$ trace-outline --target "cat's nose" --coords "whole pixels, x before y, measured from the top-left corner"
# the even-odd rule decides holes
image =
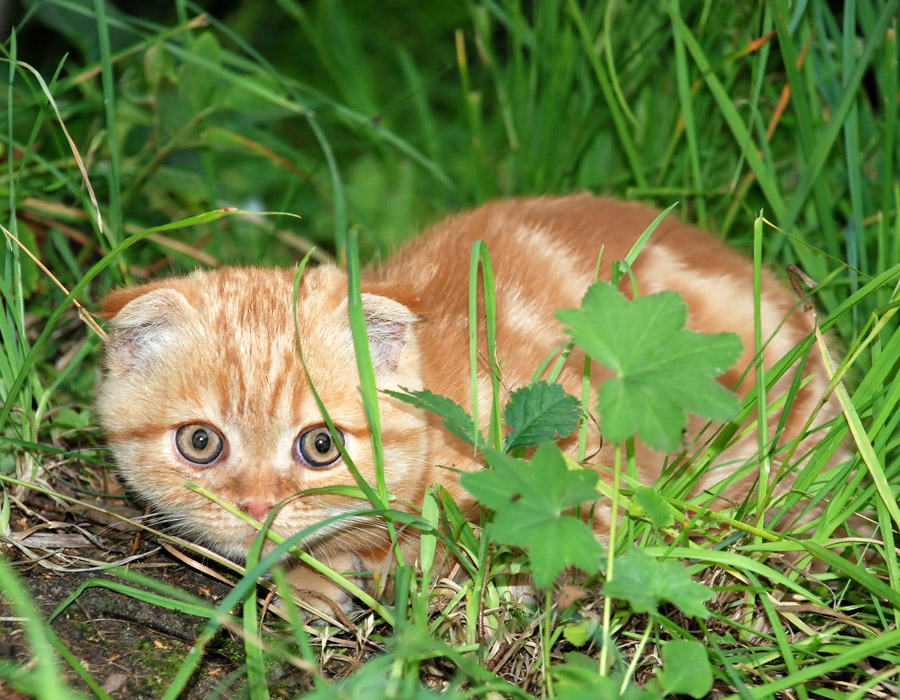
[[[257,520],[264,521],[274,506],[274,502],[269,500],[247,500],[238,504],[241,510]]]

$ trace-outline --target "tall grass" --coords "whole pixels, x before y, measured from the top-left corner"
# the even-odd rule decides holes
[[[90,310],[108,288],[205,265],[282,264],[309,253],[357,265],[384,255],[440,214],[500,196],[593,190],[669,206],[779,270],[793,263],[818,284],[811,292],[822,333],[801,349],[834,357],[834,385],[845,415],[802,465],[795,487],[775,509],[828,503],[811,540],[781,541],[761,525],[770,494],[762,489],[730,519],[706,514],[703,499],[687,496],[705,463],[702,453],[671,475],[662,492],[707,539],[702,547],[679,537],[666,539],[642,520],[624,520],[613,548],[637,541],[650,555],[680,558],[717,591],[713,618],[702,624],[676,615],[649,622],[626,607],[604,610],[614,641],[603,653],[642,681],[665,639],[700,639],[714,665],[718,696],[861,697],[896,694],[900,575],[897,559],[900,367],[900,185],[898,181],[900,62],[897,0],[720,3],[668,0],[658,3],[497,0],[382,7],[339,2],[238,4],[227,17],[207,16],[190,1],[128,15],[103,2],[45,0],[19,15],[4,45],[2,221],[6,231],[0,267],[0,478],[3,484],[0,531],[6,533],[31,495],[46,492],[63,501],[74,496],[59,480],[59,471],[78,452],[77,478],[95,487],[106,465],[91,410],[99,341],[78,316],[75,300]],[[460,694],[530,697],[554,691],[551,661],[579,649],[596,660],[599,635],[589,622],[601,596],[595,593],[581,615],[549,606],[538,622],[502,605],[489,561],[520,561],[512,551],[493,551],[444,495],[435,491],[420,528],[442,522],[474,582],[447,599],[431,598],[431,571],[415,582],[412,567],[398,569],[399,600],[371,622],[389,650],[341,687],[350,697],[368,697],[373,683],[388,697],[413,697],[431,660],[444,659],[454,669],[433,682]],[[47,660],[53,631],[24,595],[12,596],[12,575],[4,563],[1,581],[41,662],[25,675],[0,664],[0,674],[28,693],[54,698],[68,678]],[[248,647],[245,677],[252,697],[266,697],[265,661],[286,659],[315,677],[313,696],[331,697],[338,689],[324,678],[296,612],[287,603],[295,640]],[[247,640],[255,637],[252,572],[218,608],[194,611],[209,620],[199,642],[171,680],[170,697],[183,689],[205,645],[242,599]],[[860,511],[878,523],[877,537],[843,543],[859,557],[841,556],[826,545]],[[788,550],[826,563],[821,585],[770,556]],[[537,682],[521,660],[535,648],[545,665]],[[842,440],[856,455],[851,463],[828,466]],[[53,284],[12,239],[35,254],[68,292]],[[626,465],[620,497],[633,510],[634,491]],[[383,484],[371,484],[373,508],[389,504]],[[374,381],[365,382],[367,409],[375,417]],[[461,601],[466,631],[454,631]],[[302,218],[256,215],[262,211],[290,212]],[[752,415],[763,391],[742,407]],[[92,680],[79,688],[104,696]]]

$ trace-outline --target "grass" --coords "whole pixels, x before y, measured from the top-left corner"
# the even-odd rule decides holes
[[[700,448],[655,490],[683,521],[655,525],[624,448],[620,487],[607,494],[634,516],[622,519],[604,572],[589,576],[574,608],[555,593],[537,614],[501,602],[503,567],[536,566],[525,552],[489,541],[441,492],[430,493],[421,518],[390,511],[383,482],[361,489],[395,526],[421,528],[424,563],[445,531],[470,580],[452,588],[404,565],[395,572],[398,598],[362,620],[306,627],[283,594],[286,628],[259,614],[255,579],[271,564],[215,564],[234,586],[216,605],[132,572],[108,571],[118,591],[160,608],[182,607],[207,622],[165,689],[166,698],[189,689],[209,641],[224,633],[244,640],[246,664],[217,692],[263,698],[279,692],[270,670],[280,662],[312,681],[311,697],[428,697],[420,684],[452,696],[573,697],[591,687],[593,696],[677,692],[678,642],[698,642],[712,669],[715,697],[896,697],[900,573],[896,547],[900,461],[900,334],[896,317],[900,276],[900,187],[897,174],[899,81],[896,1],[722,3],[471,2],[419,9],[397,1],[390,10],[347,3],[237,5],[228,17],[205,16],[190,2],[130,16],[102,3],[51,0],[31,5],[3,46],[7,69],[3,100],[4,225],[69,291],[61,291],[9,237],[2,252],[0,339],[0,533],[9,538],[51,503],[95,509],[118,500],[91,407],[100,342],[79,317],[75,300],[91,311],[106,289],[208,264],[283,264],[309,253],[357,265],[387,255],[402,239],[446,212],[499,196],[591,189],[649,201],[707,227],[776,270],[794,263],[819,284],[812,292],[822,333],[764,376],[741,410],[749,417],[778,373],[806,351],[830,354],[843,415],[802,463],[795,488],[774,510],[827,502],[823,516],[805,539],[783,540],[761,523],[772,496],[762,488],[729,513],[711,515],[690,491],[710,456]],[[11,640],[22,630],[37,663],[20,669],[0,663],[0,682],[38,697],[57,697],[75,678],[47,647],[74,668],[79,651],[54,633],[49,614],[23,592],[12,568],[29,571],[7,548],[0,582],[19,622],[3,624]],[[649,611],[599,590],[631,542],[656,563],[678,560],[714,593],[706,620],[687,614],[675,603]],[[851,514],[868,512],[879,525],[874,537],[835,542]],[[818,581],[772,555],[791,551],[823,562]],[[490,258],[481,250],[472,253],[472,285],[490,290]],[[108,697],[89,669],[80,669],[79,692]],[[853,448],[852,463],[829,466],[841,440]],[[495,405],[487,442],[499,446],[501,405]],[[378,398],[371,376],[362,387],[371,416]],[[723,448],[734,425],[709,438],[712,455]],[[348,664],[331,651],[349,645],[360,649]],[[190,543],[178,543],[199,561],[212,556]],[[842,546],[878,556],[854,559],[841,555]],[[352,675],[345,671],[377,653]],[[764,450],[776,436],[759,436]]]

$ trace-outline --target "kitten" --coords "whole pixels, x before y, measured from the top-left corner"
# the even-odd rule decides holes
[[[100,418],[127,484],[194,538],[236,559],[245,557],[256,530],[182,484],[190,478],[262,521],[275,504],[307,489],[354,483],[320,414],[303,371],[295,341],[292,292],[293,269],[226,268],[114,291],[102,303],[111,328],[106,353],[106,370],[98,401]],[[601,246],[604,262],[622,258],[658,213],[646,206],[587,195],[499,201],[443,221],[362,278],[363,301],[378,389],[427,388],[471,407],[468,362],[468,269],[472,243],[480,238],[488,243],[496,278],[498,355],[507,392],[527,382],[536,368],[566,337],[553,315],[557,309],[577,306],[593,279]],[[754,373],[743,374],[753,359],[753,276],[750,262],[708,234],[668,217],[662,222],[632,267],[643,295],[667,289],[681,292],[689,308],[688,327],[699,332],[738,332],[745,351],[719,381],[744,395],[754,384]],[[313,383],[325,403],[348,453],[371,484],[375,481],[369,433],[357,387],[358,377],[348,317],[346,272],[325,264],[302,275],[298,303],[299,337]],[[381,394],[386,488],[402,502],[421,503],[425,489],[436,481],[448,489],[463,510],[474,511],[471,497],[457,485],[454,471],[480,468],[471,448],[446,432],[438,419]],[[303,544],[309,552],[337,571],[380,571],[389,566],[391,543],[380,519],[356,518],[327,525]],[[763,270],[762,318],[765,364],[770,367],[811,332],[792,292]],[[289,499],[276,516],[273,529],[285,537],[331,516],[366,507],[364,502],[337,495],[307,495]],[[811,352],[804,373],[813,377],[796,395],[782,440],[794,439],[823,394],[827,379],[820,357]],[[329,596],[345,607],[351,602],[343,590],[300,564],[290,572],[295,588]],[[665,456],[638,445],[637,462],[642,481],[650,484],[659,476]],[[718,463],[740,465],[757,451],[757,436],[747,435],[726,450]],[[584,356],[574,351],[559,378],[568,392],[579,396]],[[594,430],[587,445],[592,464],[610,466],[612,451]],[[743,500],[755,477],[754,473],[721,493],[720,504]],[[600,502],[594,525],[599,536],[608,531],[609,513]],[[704,489],[723,478],[728,469],[712,469],[699,486]],[[416,561],[417,543],[406,535],[403,546],[406,561]],[[482,365],[479,393],[490,397],[490,378]],[[780,379],[769,400],[788,389],[792,372]],[[817,423],[833,418],[837,411],[829,402]],[[488,422],[489,400],[480,401],[482,427]],[[595,386],[609,373],[595,365],[592,376]],[[705,421],[692,417],[687,431],[695,435]],[[574,437],[563,444],[574,455]],[[780,415],[769,418],[774,431]]]

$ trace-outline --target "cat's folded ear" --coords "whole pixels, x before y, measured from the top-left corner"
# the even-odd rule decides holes
[[[102,301],[102,316],[109,321],[110,331],[106,342],[107,354],[107,369],[112,374],[121,374],[136,368],[146,361],[159,354],[160,350],[177,338],[177,326],[194,311],[184,293],[163,281],[136,287],[117,290],[107,295]]]
[[[415,342],[414,325],[420,318],[422,310],[421,305],[416,297],[402,289],[374,287],[361,294],[371,357],[375,371],[405,371],[410,360],[418,361],[418,353],[414,351]]]

